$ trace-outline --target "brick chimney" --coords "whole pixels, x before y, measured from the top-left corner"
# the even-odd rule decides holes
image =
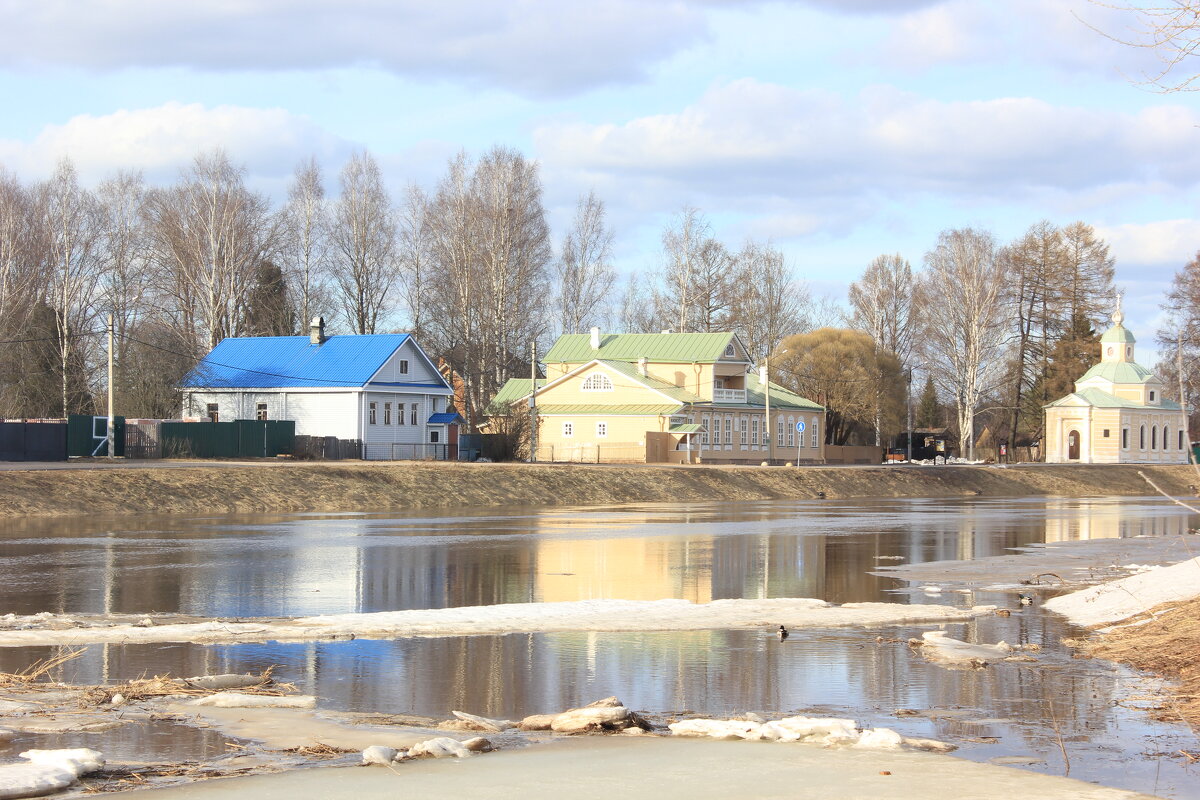
[[[310,326],[310,343],[314,345],[321,345],[327,338],[325,334],[325,323],[323,317],[317,316],[312,319]]]
[[[599,327],[592,327],[590,330],[590,339],[591,349],[596,350],[600,349],[601,340]]]
[[[640,375],[644,376],[644,377],[648,375],[647,364],[647,359],[644,355],[638,359],[638,364],[637,368]]]

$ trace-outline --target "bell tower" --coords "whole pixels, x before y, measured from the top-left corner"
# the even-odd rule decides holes
[[[1123,327],[1124,316],[1121,307],[1121,298],[1118,294],[1116,309],[1112,315],[1113,327],[1103,334],[1101,338],[1101,363],[1131,363],[1135,361],[1135,345],[1136,341],[1132,333]]]

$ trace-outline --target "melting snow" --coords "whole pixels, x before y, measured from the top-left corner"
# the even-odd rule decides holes
[[[1047,609],[1064,615],[1073,623],[1089,627],[1114,623],[1144,612],[1159,604],[1187,600],[1200,596],[1200,556],[1171,566],[1159,567],[1048,600],[1042,605]]]
[[[16,629],[0,629],[0,647],[97,643],[310,641],[346,638],[383,638],[565,631],[663,631],[776,627],[779,623],[791,628],[846,626],[877,626],[966,620],[992,611],[991,605],[962,610],[943,605],[852,603],[836,606],[815,599],[780,598],[776,599],[725,599],[703,604],[677,599],[651,601],[611,600],[513,604],[439,609],[347,614],[296,618],[261,618],[255,621],[178,623],[166,621],[150,626],[114,623],[105,617],[56,617],[47,613],[6,621]]]

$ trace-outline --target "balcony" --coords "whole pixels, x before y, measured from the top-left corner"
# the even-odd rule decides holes
[[[747,394],[745,389],[732,389],[714,388],[713,393],[713,403],[728,403],[745,404],[747,401]]]

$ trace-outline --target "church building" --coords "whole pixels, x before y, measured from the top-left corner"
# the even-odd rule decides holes
[[[1114,326],[1101,336],[1101,360],[1076,382],[1074,392],[1045,406],[1046,461],[1050,463],[1187,463],[1189,442],[1180,405],[1163,397],[1163,384],[1155,375],[1134,361],[1135,337],[1122,325],[1123,315],[1119,308],[1112,316]]]

